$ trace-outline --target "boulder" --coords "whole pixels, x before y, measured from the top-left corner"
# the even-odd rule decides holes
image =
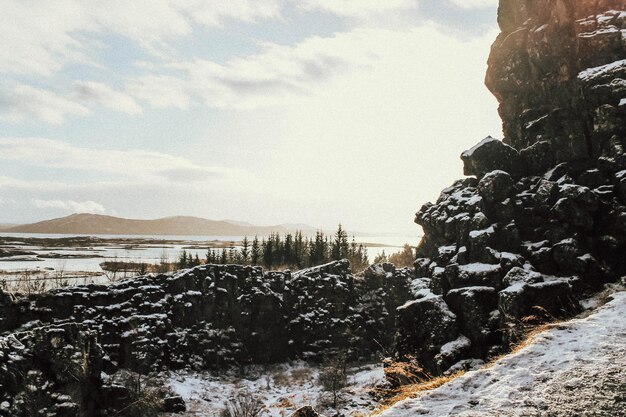
[[[517,282],[498,293],[498,309],[503,319],[508,322],[517,323],[526,317],[533,315],[537,315],[544,316],[549,319],[567,317],[579,311],[580,307],[573,294],[571,286],[568,279],[564,278],[554,278],[548,281],[535,283],[523,283]]]
[[[479,193],[487,202],[491,204],[502,201],[511,195],[514,190],[514,182],[510,174],[500,170],[496,170],[488,173],[481,178],[477,188]]]
[[[481,178],[486,174],[495,170],[501,170],[506,172],[513,176],[518,176],[524,172],[523,163],[517,150],[499,140],[492,137],[487,137],[475,146],[461,154],[461,158],[464,164],[464,174],[469,176],[471,175]]]
[[[451,265],[447,275],[452,289],[476,286],[488,286],[494,288],[501,288],[504,272],[500,264],[472,263],[464,265]]]
[[[186,411],[186,405],[182,397],[178,396],[168,396],[163,399],[163,404],[162,409],[164,412],[175,413],[182,413]]]
[[[492,287],[481,286],[483,287],[466,287],[449,291],[445,299],[451,311],[457,316],[460,326],[462,334],[468,337],[471,342],[471,346],[473,354],[482,357],[486,354],[494,340],[497,340],[495,330],[498,323],[494,323],[491,319],[493,311],[497,309],[498,297],[496,290]]]
[[[422,298],[410,301],[397,309],[398,318],[397,323],[396,350],[399,357],[413,355],[421,366],[428,371],[434,374],[443,372],[435,356],[441,353],[441,348],[448,343],[455,341],[459,338],[460,334],[455,314],[451,312],[443,298],[431,293],[429,293]],[[459,359],[461,358],[445,358],[449,360]]]
[[[321,417],[321,416],[313,407],[309,406],[303,406],[291,414],[290,417]]]

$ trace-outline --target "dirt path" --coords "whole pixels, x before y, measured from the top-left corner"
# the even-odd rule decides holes
[[[626,291],[613,294],[611,301],[587,317],[558,325],[536,337],[535,342],[516,353],[498,361],[492,367],[471,372],[417,399],[403,401],[381,415],[385,417],[434,416],[548,416],[552,417],[589,416],[617,417],[626,416]]]

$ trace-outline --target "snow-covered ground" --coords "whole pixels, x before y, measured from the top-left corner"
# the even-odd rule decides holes
[[[302,362],[262,368],[250,368],[246,370],[247,376],[216,376],[209,373],[171,373],[167,384],[186,401],[188,412],[183,416],[218,416],[232,397],[246,391],[260,399],[265,405],[264,417],[286,417],[298,408],[307,405],[312,405],[329,416],[335,413],[320,404],[324,402],[323,392],[317,381],[320,370]],[[372,411],[378,405],[370,393],[375,385],[382,382],[384,378],[382,365],[367,365],[348,370],[348,387],[343,390],[343,396],[345,400],[339,410],[346,416]]]
[[[420,398],[403,401],[382,413],[379,417],[456,416],[626,416],[626,291],[612,294],[612,300],[588,316],[557,325],[536,336],[533,343],[513,354],[503,358],[489,367],[470,372],[434,390],[424,393]]]

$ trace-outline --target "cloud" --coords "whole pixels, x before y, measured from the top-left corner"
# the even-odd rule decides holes
[[[78,102],[100,105],[113,110],[123,112],[132,115],[137,115],[142,113],[142,109],[132,97],[127,94],[117,91],[101,83],[85,81],[78,81],[74,83],[73,94]]]
[[[345,17],[362,18],[366,18],[387,13],[395,13],[417,8],[418,0],[319,0],[303,0],[297,3],[302,9],[310,11],[316,10],[330,13]]]
[[[452,4],[457,7],[468,10],[489,8],[498,6],[498,0],[447,0]]]
[[[105,208],[103,205],[93,201],[85,201],[79,202],[71,200],[49,200],[33,199],[32,201],[36,208],[53,209],[58,209],[73,213],[83,213],[102,214],[106,212]]]
[[[201,176],[206,180],[224,175],[228,170],[197,165],[184,158],[163,153],[141,150],[119,150],[82,148],[57,140],[42,138],[0,138],[0,146],[4,150],[0,155],[0,160],[15,160],[31,166],[105,173],[114,178],[127,177],[152,181],[167,180],[176,182],[182,179],[179,172],[187,172],[195,178]],[[5,179],[4,184],[15,184]],[[4,183],[0,177],[0,187]]]
[[[100,45],[94,39],[94,35],[116,34],[122,36],[150,52],[158,54],[167,46],[167,41],[191,34],[195,25],[219,27],[229,20],[251,22],[280,16],[282,1],[276,0],[259,1],[255,0],[204,1],[200,0],[114,0],[87,2],[80,0],[62,0],[51,2],[39,2],[35,7],[29,2],[18,0],[3,0],[0,21],[0,73],[27,74],[50,76],[69,64],[75,63],[93,65],[97,64],[94,54]]]
[[[18,84],[8,91],[0,93],[0,119],[11,122],[15,122],[24,120],[35,119],[54,124],[59,124],[63,123],[67,115],[85,116],[90,113],[89,109],[81,104],[63,97],[51,91],[22,84]]]
[[[63,94],[43,88],[38,88],[23,84],[6,85],[10,83],[3,83],[5,88],[0,93],[0,119],[13,123],[28,120],[37,120],[56,125],[62,124],[68,116],[85,116],[91,113],[90,107],[102,106],[114,111],[135,115],[141,114],[142,110],[133,97],[125,93],[117,91],[101,83],[82,81],[78,81],[73,84],[72,89]]]
[[[281,45],[273,43],[261,43],[261,52],[242,57],[234,58],[223,64],[201,59],[189,61],[174,61],[166,64],[163,70],[176,70],[180,75],[154,75],[139,77],[130,83],[128,91],[137,98],[146,101],[153,107],[169,107],[186,108],[192,103],[218,108],[248,109],[281,104],[291,99],[310,94],[331,80],[356,69],[373,65],[376,61],[376,57],[370,53],[367,46],[368,30],[357,30],[328,37],[311,37],[295,45]]]
[[[131,82],[128,88],[129,93],[139,99],[145,101],[155,108],[164,108],[171,107],[181,109],[185,109],[189,107],[192,99],[190,96],[185,80],[173,76],[163,75],[145,75]]]

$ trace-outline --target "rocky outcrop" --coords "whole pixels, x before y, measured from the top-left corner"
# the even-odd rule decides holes
[[[516,330],[523,321],[569,316],[580,309],[576,298],[626,274],[626,209],[625,205],[626,161],[626,12],[623,0],[500,0],[499,12],[500,33],[492,48],[486,82],[499,101],[505,136],[503,141],[489,137],[461,155],[466,177],[443,191],[436,202],[424,205],[415,217],[426,233],[419,247],[415,279],[412,285],[414,299],[398,310],[397,357],[412,355],[431,373],[442,373],[453,362],[471,358],[483,359],[506,348],[520,334]]]
[[[82,326],[74,324],[62,324],[64,325],[41,327],[33,330],[0,337],[0,416],[21,416],[36,415],[65,416],[95,416],[97,410],[103,408],[102,397],[103,392],[101,376],[102,368],[102,351],[96,343],[96,335]]]
[[[408,299],[411,274],[408,269],[397,269],[390,264],[374,265],[360,275],[352,275],[347,261],[340,261],[294,273],[288,271],[264,273],[260,267],[229,265],[205,265],[171,275],[147,275],[105,286],[91,285],[65,288],[27,297],[11,297],[0,293],[0,331],[13,333],[38,328],[47,324],[78,323],[96,335],[105,355],[105,365],[112,369],[125,368],[145,373],[166,368],[216,369],[253,363],[270,363],[298,358],[317,360],[334,351],[345,350],[351,359],[368,359],[384,346],[392,346],[396,308]]]
[[[498,16],[501,32],[492,47],[486,80],[486,84],[500,102],[500,114],[503,120],[505,142],[518,150],[529,163],[526,168],[536,174],[557,163],[589,158],[616,157],[617,147],[623,146],[626,81],[626,17],[623,0],[501,0]]]

